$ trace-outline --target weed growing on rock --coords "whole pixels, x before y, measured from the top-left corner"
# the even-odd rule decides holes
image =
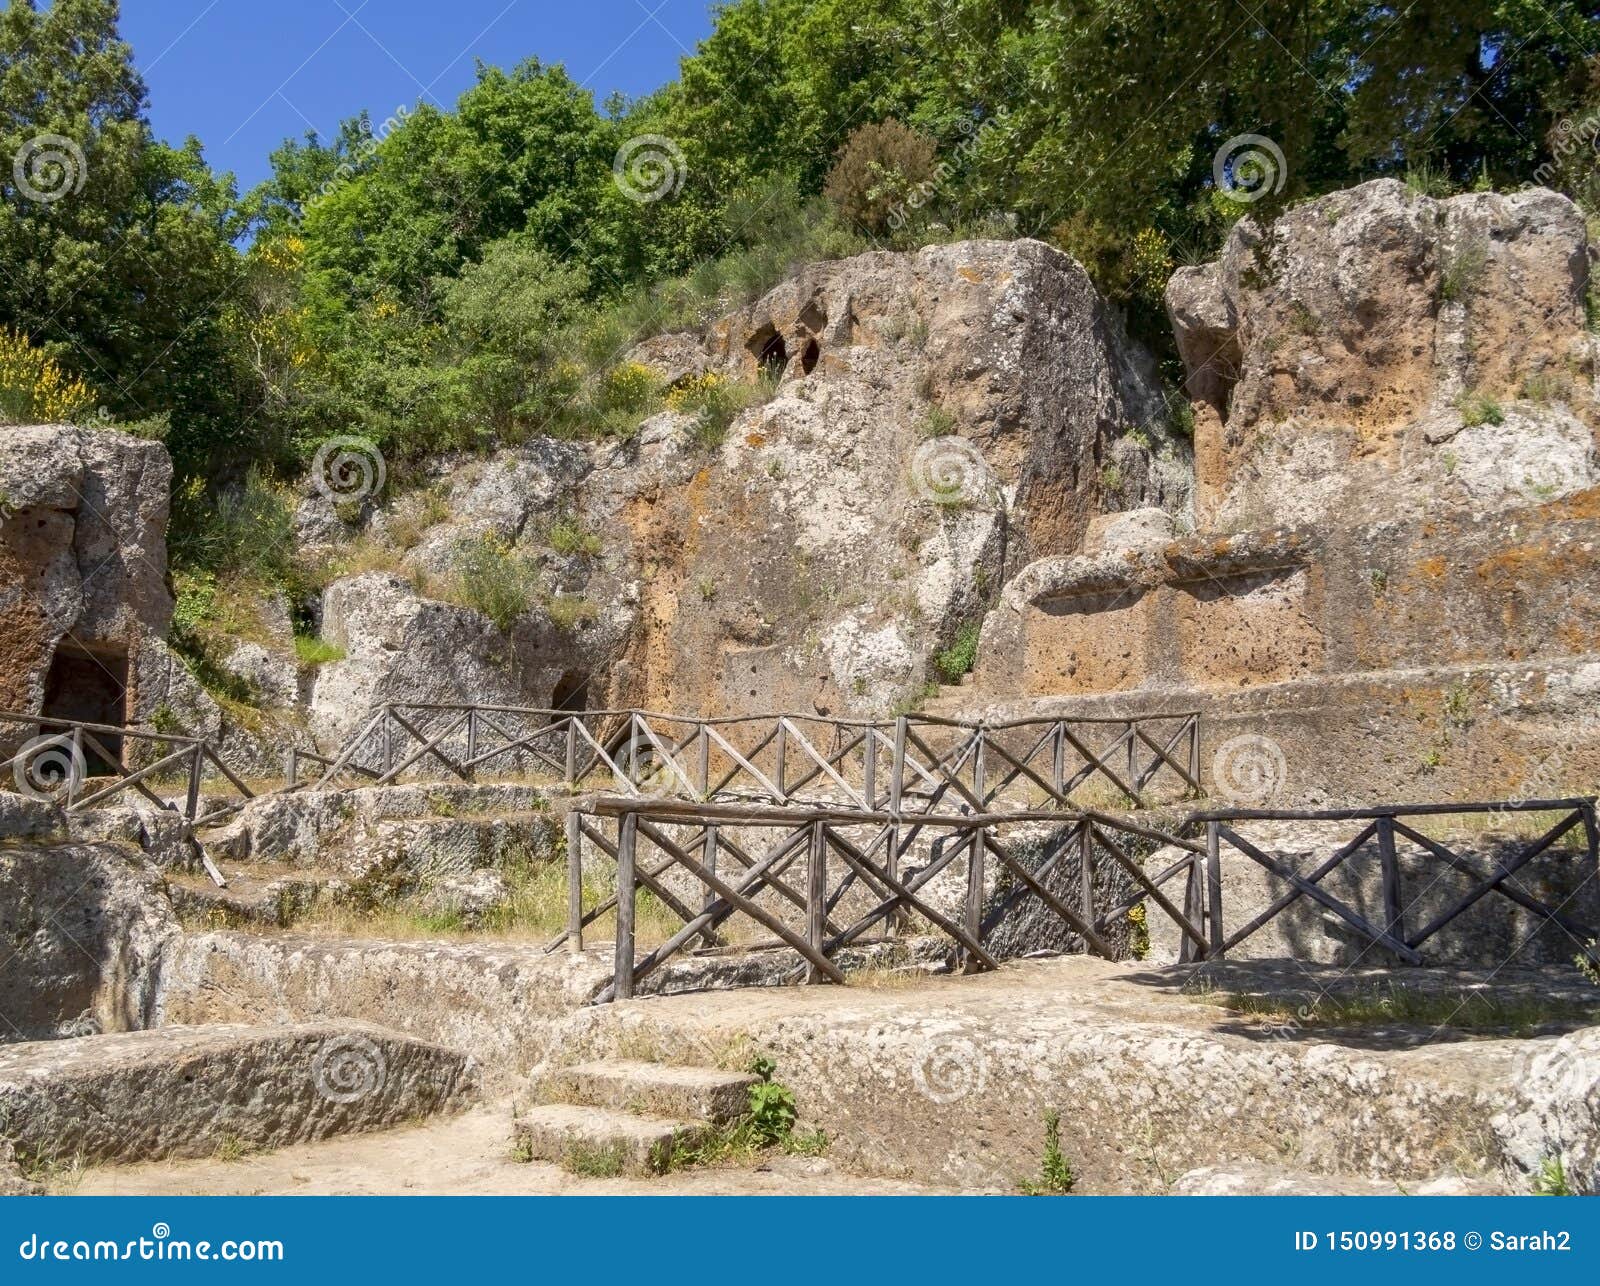
[[[823,1130],[817,1129],[795,1133],[797,1110],[793,1090],[773,1079],[776,1067],[771,1059],[759,1056],[749,1061],[748,1070],[761,1078],[750,1087],[748,1109],[740,1118],[691,1142],[675,1140],[667,1155],[652,1158],[652,1165],[663,1172],[697,1166],[747,1161],[764,1150],[779,1148],[793,1154],[813,1157],[823,1155],[831,1141]]]
[[[585,529],[575,516],[567,515],[552,521],[545,533],[545,539],[552,550],[558,554],[590,556],[598,554],[602,551],[602,543],[599,536]]]
[[[491,536],[486,536],[478,541],[463,544],[456,556],[456,590],[461,604],[483,614],[502,632],[508,631],[518,618],[528,611],[535,599],[536,577],[531,563],[508,544]]]
[[[1547,1196],[1576,1196],[1565,1173],[1564,1163],[1559,1155],[1545,1157],[1535,1177],[1532,1190],[1534,1195]]]
[[[575,1144],[567,1148],[564,1158],[564,1166],[575,1175],[588,1178],[613,1178],[622,1174],[625,1166],[625,1158],[622,1146],[613,1144],[597,1147]]]
[[[1060,1145],[1060,1112],[1052,1108],[1044,1113],[1044,1147],[1038,1180],[1022,1180],[1018,1187],[1025,1196],[1062,1196],[1071,1194],[1076,1184],[1076,1176]]]
[[[1504,410],[1497,401],[1485,395],[1474,392],[1461,394],[1457,401],[1457,408],[1462,417],[1464,427],[1474,427],[1486,424],[1498,426],[1504,423]]]
[[[1441,268],[1439,294],[1442,302],[1464,302],[1474,290],[1488,263],[1488,249],[1483,241],[1475,239],[1446,253]]]
[[[956,683],[974,668],[980,637],[981,623],[974,621],[962,627],[949,647],[937,653],[934,660],[935,666],[946,683]]]
[[[1590,983],[1600,987],[1600,941],[1590,940],[1586,945],[1586,949],[1575,957],[1575,963],[1582,974]]]

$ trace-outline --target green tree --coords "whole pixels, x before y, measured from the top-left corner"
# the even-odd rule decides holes
[[[171,413],[170,445],[182,461],[192,462],[219,450],[251,450],[249,388],[221,321],[221,306],[238,266],[232,240],[244,227],[231,176],[212,174],[195,139],[178,150],[153,141],[145,115],[145,90],[117,29],[118,7],[114,0],[58,0],[42,13],[33,0],[16,0],[0,14],[0,156],[16,160],[15,174],[0,202],[0,272],[8,284],[0,299],[0,322],[26,332],[94,386],[111,415],[131,419]]]

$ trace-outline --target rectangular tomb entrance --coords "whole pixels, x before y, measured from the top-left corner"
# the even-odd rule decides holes
[[[65,640],[57,646],[47,677],[42,714],[47,718],[79,721],[120,728],[126,725],[128,712],[128,659],[125,652],[109,648],[91,648]],[[112,774],[116,769],[91,747],[86,747],[86,769],[90,776]],[[97,737],[109,753],[122,757],[122,737],[103,733]]]

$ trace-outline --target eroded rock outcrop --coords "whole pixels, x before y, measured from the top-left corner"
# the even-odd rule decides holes
[[[630,705],[716,714],[785,709],[841,714],[882,711],[924,688],[932,654],[983,613],[1000,583],[1030,556],[1076,549],[1095,514],[1135,502],[1183,510],[1189,470],[1148,367],[1076,263],[1043,243],[972,242],[811,266],[701,335],[673,334],[646,341],[633,356],[663,383],[769,381],[771,398],[738,414],[720,441],[708,439],[692,413],[668,410],[644,422],[635,440],[596,446],[535,442],[454,474],[442,465],[432,501],[404,497],[369,519],[377,537],[407,534],[406,578],[368,576],[336,583],[324,598],[325,632],[347,655],[319,674],[311,709],[319,736],[333,741],[372,700],[495,700],[538,707],[578,692],[589,707]],[[463,543],[487,538],[537,566],[540,601],[502,631],[475,612],[431,602],[429,589],[453,574]],[[590,538],[558,551],[546,537],[557,520]]]
[[[1300,204],[1272,222],[1240,220],[1217,263],[1178,271],[1166,294],[1195,405],[1196,529],[1168,528],[1161,514],[1135,511],[1096,523],[1083,549],[1036,561],[1011,581],[985,624],[970,712],[1052,697],[1063,711],[1201,710],[1207,722],[1206,784],[1234,802],[1533,797],[1589,790],[1600,771],[1600,583],[1595,560],[1600,472],[1591,338],[1583,323],[1590,248],[1582,215],[1565,197],[1542,190],[1433,199],[1381,180]],[[1228,792],[1226,749],[1270,743],[1271,789],[1247,800]]]
[[[1304,203],[1267,225],[1248,217],[1237,223],[1218,262],[1176,272],[1166,294],[1192,397],[1204,404],[1196,426],[1197,518],[1201,528],[1376,520],[1462,503],[1499,509],[1574,494],[1600,482],[1594,447],[1593,351],[1584,317],[1590,265],[1583,215],[1569,199],[1544,189],[1430,199],[1393,180],[1381,180]]]
[[[13,842],[0,848],[0,933],[11,949],[0,969],[0,1007],[9,1022],[1,1039],[39,1039],[138,1029],[149,1024],[157,996],[162,952],[178,935],[179,927],[156,870],[116,844],[41,844]]]

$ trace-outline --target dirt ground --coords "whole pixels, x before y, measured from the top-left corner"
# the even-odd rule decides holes
[[[232,1159],[175,1160],[93,1168],[58,1178],[50,1187],[57,1194],[98,1195],[930,1195],[952,1191],[890,1180],[849,1175],[827,1159],[777,1154],[752,1166],[684,1170],[659,1178],[581,1179],[552,1164],[515,1161],[510,1154],[512,1106],[507,1102],[477,1107],[461,1115],[403,1129],[340,1138]]]

